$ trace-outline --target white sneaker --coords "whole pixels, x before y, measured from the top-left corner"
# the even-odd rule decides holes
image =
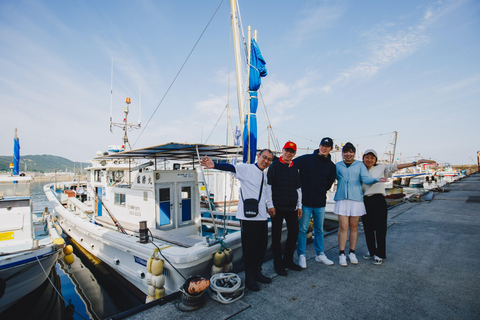
[[[383,259],[375,255],[373,260],[373,264],[376,265],[381,265],[383,263]]]
[[[345,254],[341,253],[343,254],[339,255],[339,262],[340,266],[346,267],[347,266],[347,262]]]
[[[374,256],[369,253],[368,251],[367,254],[363,256],[363,259],[368,260],[374,259],[373,258]]]
[[[329,259],[328,258],[325,254],[320,254],[315,257],[315,261],[322,263],[326,265],[332,265],[335,263]]]
[[[302,255],[299,255],[298,265],[302,268],[305,269],[307,268],[306,262],[306,258],[304,254],[300,254]]]
[[[352,264],[358,264],[358,260],[355,254],[356,253],[350,252],[348,257],[349,257],[350,260]]]

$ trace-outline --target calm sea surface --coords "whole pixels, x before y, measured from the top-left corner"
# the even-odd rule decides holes
[[[109,275],[105,275],[105,270],[102,266],[96,267],[74,246],[75,262],[69,266],[61,261],[57,261],[56,266],[50,275],[51,282],[47,280],[41,287],[30,294],[0,315],[0,319],[103,319],[117,314],[144,303],[144,301],[140,301],[115,279]],[[31,185],[31,194],[33,201],[34,212],[43,212],[47,206],[51,213],[52,209],[43,191],[43,186],[47,183],[34,181]],[[45,299],[46,296],[51,297],[46,303]],[[53,282],[58,292],[52,287]]]

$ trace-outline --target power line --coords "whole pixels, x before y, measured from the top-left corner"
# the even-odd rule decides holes
[[[163,96],[161,100],[158,104],[156,108],[147,122],[142,131],[138,137],[133,145],[134,147],[142,135],[149,123],[150,122],[167,95],[178,77],[198,44],[200,40],[210,24],[223,2],[223,0],[221,0],[221,1],[214,13],[207,24],[197,40],[184,62],[171,83]]]

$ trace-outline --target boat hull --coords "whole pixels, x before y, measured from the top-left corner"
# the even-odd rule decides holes
[[[148,294],[148,285],[146,281],[147,270],[146,265],[147,261],[152,255],[156,246],[160,247],[161,258],[165,260],[164,269],[166,293],[173,293],[181,286],[190,275],[210,276],[214,253],[222,249],[219,243],[209,246],[204,245],[201,238],[196,245],[186,248],[155,240],[155,244],[149,243],[140,243],[138,237],[132,234],[124,234],[97,224],[93,223],[83,216],[65,208],[52,193],[51,189],[46,186],[44,190],[49,200],[54,206],[54,213],[62,230],[90,254],[103,262],[146,295]],[[233,262],[234,266],[239,263],[241,256],[241,240],[239,231],[228,235],[222,240],[233,252],[234,258]]]
[[[1,256],[0,261],[0,286],[2,289],[0,293],[0,313],[5,310],[21,298],[39,287],[46,279],[51,270],[54,266],[60,252],[51,246],[43,249],[34,250],[13,254],[6,256]]]

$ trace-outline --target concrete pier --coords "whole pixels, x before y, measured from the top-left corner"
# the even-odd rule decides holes
[[[288,276],[282,277],[274,273],[272,260],[264,263],[264,274],[273,277],[272,285],[261,284],[259,292],[246,291],[242,300],[228,305],[223,305],[207,297],[205,305],[197,311],[187,312],[178,311],[173,302],[131,314],[118,315],[118,318],[139,319],[426,319],[480,319],[480,174],[476,173],[446,186],[443,192],[435,193],[433,200],[402,204],[389,211],[387,238],[387,257],[382,265],[377,266],[361,258],[367,251],[364,235],[360,233],[356,252],[360,264],[341,267],[338,263],[338,244],[336,232],[325,238],[326,255],[336,263],[332,267],[315,262],[313,243],[307,246],[307,269],[297,272],[288,270]]]

